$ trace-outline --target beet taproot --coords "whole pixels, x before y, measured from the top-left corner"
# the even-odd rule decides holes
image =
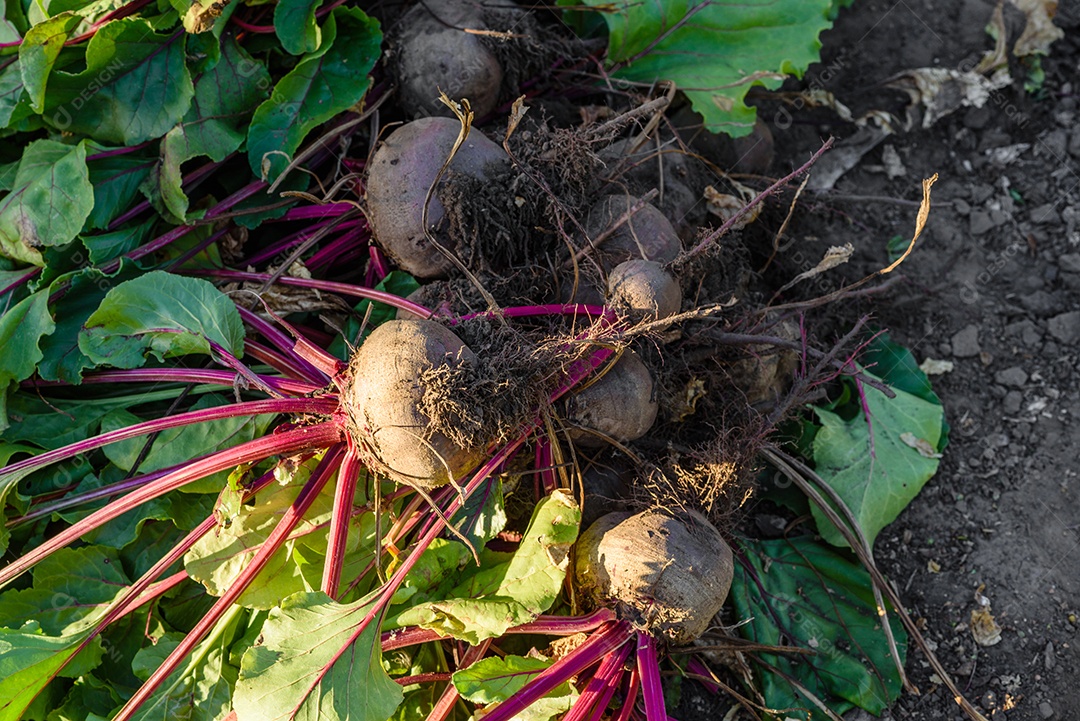
[[[456,101],[466,97],[477,117],[487,115],[495,109],[503,80],[503,69],[498,59],[475,31],[488,30],[480,5],[459,0],[427,0],[410,9],[397,24],[402,28],[394,42],[400,101],[403,108],[412,117],[449,115],[450,111],[439,99],[440,90]]]
[[[657,388],[649,370],[633,351],[626,350],[618,361],[601,377],[567,400],[567,418],[579,426],[598,431],[601,435],[578,429],[571,434],[576,442],[585,446],[598,447],[605,444],[604,435],[622,443],[635,440],[646,434],[655,422],[658,410]]]
[[[633,320],[654,320],[667,317],[679,312],[682,302],[682,294],[680,286],[673,276],[667,272],[661,264],[649,260],[635,259],[618,264],[610,273],[608,279],[608,303],[618,310],[628,313]]]
[[[690,643],[704,634],[723,605],[730,589],[734,569],[732,552],[716,528],[700,513],[690,510],[673,515],[655,509],[639,513],[617,512],[601,517],[580,536],[577,544],[575,573],[580,593],[596,606],[613,607],[632,620],[645,625],[654,636],[679,645]]]
[[[402,126],[386,137],[374,154],[368,172],[366,187],[367,213],[376,242],[402,269],[419,278],[433,278],[445,275],[454,267],[452,262],[435,247],[426,236],[423,224],[424,201],[443,164],[453,148],[461,127],[455,118],[431,117],[414,121]],[[447,169],[456,174],[483,180],[494,166],[508,167],[509,161],[503,149],[478,131],[472,130]],[[451,250],[454,242],[442,230],[446,213],[436,193],[431,196],[427,214],[428,224],[439,243]],[[453,181],[444,176],[439,186]]]
[[[645,259],[663,264],[673,261],[682,249],[681,242],[675,229],[662,212],[650,203],[645,203],[641,208],[599,243],[594,255],[604,270],[608,271],[618,264],[631,259]],[[614,194],[603,197],[590,208],[585,225],[591,239],[596,240],[637,204],[639,199],[626,194]]]
[[[431,420],[421,409],[425,391],[420,379],[424,372],[439,365],[456,366],[476,363],[475,355],[454,333],[438,323],[428,320],[390,320],[374,329],[354,355],[350,365],[351,378],[344,395],[344,405],[350,417],[352,430],[361,450],[374,467],[398,482],[423,490],[439,487],[464,474],[482,459],[485,447],[462,447],[452,442],[443,434],[431,429]]]

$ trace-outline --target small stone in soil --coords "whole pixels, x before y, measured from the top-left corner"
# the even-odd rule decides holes
[[[1064,344],[1071,344],[1080,339],[1080,311],[1071,311],[1055,316],[1048,321],[1048,330],[1053,337]]]
[[[995,373],[995,381],[999,384],[1008,387],[1021,388],[1028,382],[1028,375],[1021,367],[1013,367]]]
[[[1080,273],[1080,253],[1068,254],[1061,255],[1058,259],[1058,264],[1061,270],[1071,273]]]
[[[977,236],[985,233],[996,226],[989,213],[981,210],[975,210],[970,215],[970,219],[969,232],[973,235]]]
[[[960,358],[976,357],[981,351],[978,340],[978,327],[974,325],[969,325],[964,328],[952,336],[951,341],[953,355]]]
[[[1039,703],[1038,708],[1040,716],[1044,719],[1049,719],[1053,717],[1055,712],[1051,705],[1047,702],[1044,701]]]

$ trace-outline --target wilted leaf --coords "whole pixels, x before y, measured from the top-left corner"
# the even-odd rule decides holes
[[[24,151],[18,167],[11,192],[0,200],[0,256],[40,266],[44,264],[40,248],[65,245],[76,237],[90,213],[94,202],[93,190],[88,177],[85,142],[71,145],[43,138],[31,144]]]

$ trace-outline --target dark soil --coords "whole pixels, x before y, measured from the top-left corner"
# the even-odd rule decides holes
[[[1080,514],[1076,462],[1080,428],[1074,417],[1080,394],[1080,133],[1077,91],[1080,87],[1080,7],[1062,2],[1056,22],[1067,31],[1044,60],[1045,82],[1035,94],[1011,86],[996,92],[984,108],[963,108],[930,126],[892,135],[871,151],[826,194],[803,194],[803,207],[786,235],[810,268],[829,246],[853,243],[856,259],[818,284],[819,295],[882,266],[886,241],[895,236],[911,237],[922,178],[939,173],[929,225],[915,252],[900,269],[905,279],[886,294],[849,302],[828,312],[838,321],[868,313],[918,357],[952,361],[955,369],[933,379],[953,430],[939,473],[894,524],[881,533],[875,550],[880,567],[899,589],[907,607],[962,690],[993,720],[1079,719]],[[859,0],[824,37],[823,61],[789,89],[824,88],[858,115],[874,107],[901,113],[907,98],[879,84],[902,70],[924,67],[958,68],[994,45],[984,30],[996,3],[986,0],[935,3],[930,0]],[[777,155],[769,174],[778,177],[803,163],[827,135],[848,139],[857,129],[823,109],[784,112],[774,99],[758,101],[774,136]],[[907,669],[922,695],[905,695],[884,719],[964,719],[949,693],[933,677],[923,656],[912,646]],[[1000,643],[986,648],[975,643],[968,623],[980,587],[1003,630]],[[728,706],[690,692],[676,714],[684,718],[723,718]],[[905,174],[885,175],[883,153],[899,155]],[[1008,27],[1016,31],[1015,11],[1006,3]]]

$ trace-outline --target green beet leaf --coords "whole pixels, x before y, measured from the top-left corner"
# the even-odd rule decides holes
[[[849,421],[831,410],[813,408],[821,426],[813,440],[813,458],[817,473],[837,492],[854,515],[871,547],[879,532],[899,515],[937,470],[940,460],[933,457],[941,437],[944,414],[941,406],[900,390],[895,390],[896,397],[890,400],[881,392],[864,384],[862,388],[870,416],[860,412]],[[843,547],[849,546],[840,533],[816,506],[812,511],[820,533],[831,544]],[[923,449],[912,446],[918,442],[926,442]]]
[[[122,569],[115,551],[99,546],[86,546],[76,549],[62,549],[43,560],[33,569],[33,586],[27,589],[9,590],[0,593],[0,626],[16,630],[32,618],[49,636],[60,636],[88,630],[100,617],[122,589],[130,582]]]
[[[284,49],[295,56],[316,51],[322,42],[322,32],[316,21],[315,13],[323,0],[280,0],[275,7],[274,16],[275,31]]]
[[[182,719],[186,721],[219,721],[229,715],[232,698],[232,689],[238,676],[238,669],[229,663],[229,647],[242,632],[243,610],[233,606],[218,622],[208,636],[193,651],[187,662],[167,677],[162,684],[132,716],[133,721],[155,721],[161,719]],[[166,633],[157,639],[155,644],[139,650],[132,662],[132,669],[137,677],[145,681],[161,664],[176,647],[184,636],[178,633]]]
[[[139,193],[139,188],[155,165],[156,159],[136,153],[125,153],[88,160],[89,178],[94,194],[94,206],[86,221],[84,231],[100,230],[105,228],[115,219],[128,209]],[[106,152],[112,148],[91,145],[91,154]]]
[[[66,662],[70,661],[63,674],[76,677],[89,672],[98,664],[104,651],[99,639],[95,639],[73,660],[79,645],[89,632],[56,637],[43,634],[37,622],[31,621],[19,629],[0,628],[0,721],[20,721],[25,711]]]
[[[276,84],[271,98],[261,104],[255,112],[248,133],[248,156],[251,167],[257,175],[273,180],[281,173],[303,140],[312,129],[359,102],[365,95],[370,84],[367,77],[381,54],[382,34],[378,23],[358,8],[337,7],[328,17],[323,30],[324,36],[318,50],[305,56],[298,65]]]
[[[132,278],[137,273],[131,263],[125,263],[120,271],[111,277],[92,267],[59,277],[50,285],[50,293],[54,293],[66,283],[67,291],[56,301],[52,309],[56,319],[55,332],[42,338],[40,345],[42,358],[38,366],[39,375],[46,380],[80,384],[83,369],[94,367],[94,363],[78,348],[78,336],[85,322],[97,309],[109,290],[119,283]]]
[[[220,525],[201,539],[184,557],[185,569],[192,578],[205,586],[210,595],[220,596],[234,584],[291,504],[319,459],[311,458],[289,477],[283,477],[284,487],[271,487],[259,494],[252,505],[239,507],[239,512],[224,513],[219,516]],[[319,589],[328,541],[329,522],[332,513],[335,483],[326,485],[296,529],[274,554],[236,602],[248,608],[270,609],[291,593]],[[354,516],[348,539],[341,578],[351,581],[364,570],[374,557],[375,539],[374,514],[367,513]],[[360,482],[354,504],[360,506],[366,503],[365,484]],[[389,518],[385,517],[382,528],[389,527]]]
[[[39,114],[43,111],[48,77],[70,33],[83,19],[74,13],[66,12],[54,16],[36,25],[29,30],[19,48],[20,68],[32,109]]]
[[[85,142],[74,145],[43,139],[30,144],[22,154],[11,192],[0,201],[0,256],[40,266],[44,264],[40,248],[64,245],[73,240],[82,228],[93,207],[94,198],[88,175]]]
[[[98,309],[88,319],[79,337],[79,349],[96,364],[106,364],[119,368],[135,368],[144,365],[146,352],[160,359],[189,354],[212,354],[212,344],[239,358],[243,353],[244,328],[239,313],[231,300],[206,280],[171,275],[163,271],[153,271],[110,290]]]
[[[161,161],[156,171],[147,181],[145,188],[159,210],[179,223],[187,219],[188,199],[181,187],[181,165],[195,157],[206,156],[218,163],[244,143],[247,123],[255,109],[266,97],[271,86],[270,76],[263,64],[254,59],[230,37],[222,41],[220,58],[213,68],[196,78],[194,99],[182,122],[168,132],[162,142]]]
[[[743,99],[752,86],[761,85],[771,89],[778,88],[788,74],[800,74],[819,58],[819,34],[830,26],[834,0],[752,0],[731,4],[714,0],[655,0],[647,3],[634,0],[587,0],[585,4],[601,10],[609,30],[608,60],[616,65],[614,78],[647,83],[670,81],[683,90],[712,132],[724,132],[737,137],[751,132],[756,112]]]
[[[839,715],[856,705],[877,716],[899,696],[901,685],[876,608],[869,574],[831,549],[805,537],[788,540],[748,541],[742,543],[747,565],[737,563],[730,596],[738,618],[749,620],[738,628],[746,639],[766,645],[789,645],[814,651],[814,655],[783,655],[759,653],[758,657],[800,683]],[[805,719],[819,717],[815,706],[780,675],[761,666],[758,675],[767,708],[785,710],[777,719]],[[906,634],[900,622],[891,617],[892,629],[902,661],[906,653]]]
[[[484,639],[501,636],[510,626],[528,622],[549,609],[559,595],[569,563],[569,551],[577,537],[581,513],[570,493],[557,490],[538,504],[517,551],[506,561],[472,568],[473,573],[446,594],[445,598],[414,605],[401,611],[389,624],[395,626],[417,625],[475,644]]]
[[[4,349],[0,356],[0,432],[8,427],[7,400],[8,390],[11,385],[30,377],[43,356],[39,346],[41,339],[54,332],[55,324],[48,311],[48,290],[41,290],[22,300],[0,317],[0,348]]]
[[[462,697],[472,702],[486,705],[504,701],[518,691],[541,672],[552,665],[553,661],[512,655],[486,658],[465,669],[454,672],[452,682]],[[569,710],[579,694],[567,683],[563,683],[515,717],[521,721],[551,721]]]
[[[148,19],[130,17],[111,21],[102,26],[89,41],[86,52],[86,70],[77,74],[55,71],[50,79],[45,112],[46,119],[58,130],[85,134],[100,142],[133,145],[159,137],[179,122],[190,107],[194,91],[190,74],[185,64],[185,32],[181,29],[168,34],[157,34]]]
[[[403,699],[402,689],[389,678],[381,663],[379,623],[375,618],[359,635],[355,631],[376,602],[371,600],[348,605],[337,604],[323,593],[301,593],[286,597],[279,608],[273,609],[263,627],[260,641],[244,653],[233,702],[238,716],[249,721],[279,721],[289,719],[335,719],[341,721],[383,721],[392,715]]]
[[[33,114],[30,102],[30,96],[26,91],[21,72],[21,64],[17,58],[0,71],[0,128],[5,128],[15,124]]]

